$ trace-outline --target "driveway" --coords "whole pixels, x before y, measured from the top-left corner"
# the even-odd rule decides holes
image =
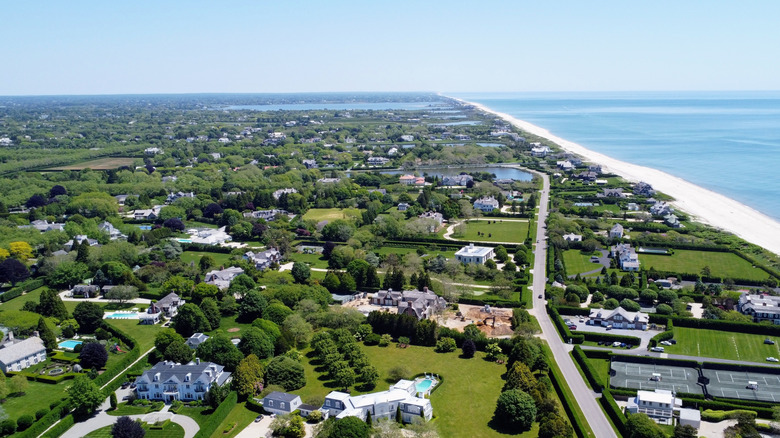
[[[563,316],[570,318],[573,323],[577,325],[577,331],[582,332],[600,333],[616,335],[631,336],[640,338],[641,342],[639,348],[643,350],[646,350],[649,344],[650,339],[661,332],[656,330],[648,330],[644,331],[640,330],[622,329],[616,329],[606,330],[606,327],[590,325],[586,325],[585,323],[580,323],[576,316]]]
[[[251,423],[239,433],[237,434],[235,438],[246,438],[271,437],[271,431],[270,426],[273,419],[270,415],[265,415],[263,419],[259,422],[253,422]]]

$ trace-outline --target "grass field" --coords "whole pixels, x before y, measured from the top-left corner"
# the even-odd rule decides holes
[[[216,267],[223,266],[227,267],[229,263],[230,254],[226,253],[207,252],[185,251],[181,253],[181,259],[184,263],[188,264],[193,261],[197,267],[199,262],[204,255],[208,255],[215,259]]]
[[[598,263],[591,263],[590,260],[591,255],[584,254],[579,250],[566,250],[564,253],[564,261],[566,268],[567,275],[572,275],[581,274],[595,270],[599,270],[604,266]]]
[[[258,414],[246,408],[245,402],[237,404],[220,424],[210,438],[230,438],[234,437],[239,433],[256,418]],[[223,433],[227,428],[234,423],[235,425],[229,433]]]
[[[318,208],[313,208],[306,212],[303,217],[304,220],[313,220],[317,222],[327,220],[329,221],[339,219],[347,219],[351,217],[361,217],[361,210],[356,208],[349,208],[345,209],[333,208],[328,209]]]
[[[51,403],[67,397],[65,389],[72,384],[72,380],[66,380],[58,384],[52,384],[28,381],[28,387],[24,396],[16,397],[7,397],[2,407],[11,419],[15,419],[24,414],[34,414],[37,410],[44,409],[48,411]]]
[[[443,379],[441,386],[430,395],[435,417],[434,422],[440,437],[483,437],[506,436],[487,426],[492,418],[498,396],[504,383],[500,376],[506,371],[504,366],[483,360],[484,354],[480,352],[472,359],[460,359],[459,351],[451,353],[435,353],[432,348],[412,346],[402,350],[391,343],[390,347],[362,346],[372,364],[379,370],[380,377],[377,386],[372,392],[386,390],[391,383],[387,380],[389,370],[399,364],[405,364],[412,375],[425,372],[440,374]],[[296,392],[304,401],[312,397],[324,398],[326,394],[335,389],[332,383],[326,380],[308,360],[304,360],[307,382],[307,386]],[[538,425],[536,422],[532,429],[516,436],[525,437],[534,437],[538,435]],[[352,394],[362,393],[353,389]]]
[[[503,219],[472,220],[465,224],[466,229],[463,236],[457,236],[453,235],[452,237],[459,240],[472,241],[504,242],[517,243],[522,243],[528,236],[528,221],[511,220]],[[477,232],[484,233],[484,235],[478,235]]]
[[[45,170],[80,170],[88,168],[95,170],[109,170],[118,168],[124,166],[133,166],[133,162],[137,159],[128,157],[107,157],[105,158],[97,159],[75,164],[47,169]]]
[[[768,337],[763,335],[723,332],[719,331],[679,327],[675,327],[674,332],[677,345],[665,346],[665,353],[747,361],[758,362],[766,362],[767,356],[780,357],[780,343],[773,345],[767,345],[762,342]],[[780,339],[773,338],[777,343]]]
[[[751,263],[732,253],[688,250],[676,250],[673,255],[638,254],[643,268],[648,269],[652,267],[658,270],[686,273],[700,273],[705,266],[709,267],[713,276],[728,278],[741,278],[755,280],[764,280],[770,276],[764,271],[757,268],[753,268]]]
[[[165,426],[162,430],[157,430],[149,429],[148,424],[143,427],[146,431],[144,438],[180,438],[184,437],[184,429],[177,424],[171,422]],[[86,435],[85,438],[112,438],[111,431],[112,426],[107,426],[96,430]]]
[[[157,333],[163,329],[162,325],[158,324],[152,325],[145,325],[139,324],[139,321],[135,319],[106,319],[105,321],[109,324],[115,327],[134,338],[138,343],[142,354],[154,345],[154,339]]]

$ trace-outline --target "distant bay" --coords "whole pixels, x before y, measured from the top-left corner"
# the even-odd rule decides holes
[[[777,170],[780,166],[780,92],[642,92],[578,93],[451,93],[450,96],[478,103],[549,130],[551,133],[617,159],[661,170],[744,203],[780,221],[780,185],[777,181]]]

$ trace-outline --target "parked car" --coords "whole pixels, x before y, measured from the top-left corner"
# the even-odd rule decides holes
[[[666,346],[671,346],[672,344],[671,342],[667,340],[668,341],[661,341],[660,344]]]
[[[569,327],[570,330],[577,330],[577,325],[573,324],[570,324]]]
[[[617,341],[616,341],[612,343],[612,347],[621,347],[621,342]]]
[[[674,345],[678,344],[676,343],[678,342],[674,339],[669,340],[670,343]]]
[[[584,318],[580,318],[579,321],[579,323],[583,323],[585,322]]]
[[[543,295],[541,294],[537,296],[539,297],[537,298],[542,299],[543,297]]]
[[[613,326],[611,324],[606,326],[606,330],[612,330]]]
[[[650,351],[655,352],[664,352],[664,347],[660,347],[656,346],[657,347],[652,347]]]
[[[121,386],[121,389],[127,389],[130,385],[132,383],[125,381],[127,382],[123,382]]]
[[[766,338],[763,343],[766,344],[770,345],[774,345],[775,343],[776,342],[770,339],[771,338]]]
[[[261,414],[259,415],[255,418],[254,422],[256,422],[256,423],[261,421],[264,417],[265,416]]]
[[[767,357],[766,360],[772,362],[780,362],[780,359],[773,357]]]

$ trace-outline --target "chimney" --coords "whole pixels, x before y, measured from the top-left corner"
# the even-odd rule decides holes
[[[429,290],[427,286],[423,288],[423,291],[426,293],[430,292],[429,291]]]
[[[8,334],[8,340],[11,342],[15,341],[14,340],[14,335],[12,331],[9,331]]]
[[[195,361],[196,364],[200,364],[200,359],[198,358],[196,358]]]
[[[33,331],[33,336],[36,337],[40,337],[40,335],[38,331],[36,330],[37,331]]]

